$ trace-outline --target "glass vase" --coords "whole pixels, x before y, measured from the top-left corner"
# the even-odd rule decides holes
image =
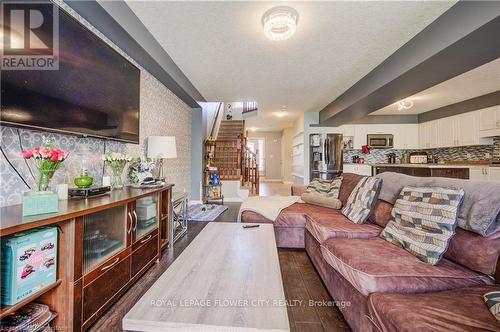
[[[116,167],[112,167],[112,174],[111,185],[112,189],[122,189],[123,187],[123,183],[122,176],[124,167],[114,166]]]
[[[38,191],[49,191],[50,182],[55,172],[55,170],[40,170],[39,172],[38,187]]]

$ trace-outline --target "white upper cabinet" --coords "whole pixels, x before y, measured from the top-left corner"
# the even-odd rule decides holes
[[[419,148],[423,149],[434,148],[438,146],[438,121],[431,121],[427,122],[419,124]]]
[[[455,134],[456,121],[455,117],[450,117],[437,120],[437,131],[438,135],[437,146],[440,147],[451,147],[457,145],[456,132]]]
[[[419,128],[418,124],[397,124],[393,126],[392,132],[394,136],[394,149],[419,149]]]
[[[455,117],[455,122],[454,120],[455,128],[455,133],[457,145],[461,146],[474,145],[480,144],[479,135],[479,112],[468,112]]]
[[[478,115],[476,112],[470,112],[438,120],[438,147],[444,147],[463,146],[479,144]]]
[[[489,137],[496,136],[500,135],[500,105],[490,107],[479,111],[479,132],[480,130],[479,137]]]

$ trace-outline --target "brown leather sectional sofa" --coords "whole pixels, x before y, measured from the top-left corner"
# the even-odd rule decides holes
[[[458,228],[443,259],[436,265],[426,264],[406,251],[378,237],[391,217],[392,204],[379,199],[366,224],[355,224],[342,215],[341,211],[302,203],[297,203],[283,210],[274,224],[278,248],[304,248],[311,259],[333,299],[340,301],[348,301],[350,305],[340,309],[353,331],[420,331],[425,330],[448,331],[452,330],[463,331],[500,331],[500,324],[487,309],[482,297],[487,291],[500,290],[500,261],[500,230],[486,237]],[[362,176],[345,173],[339,199],[345,204],[351,192]],[[242,222],[254,222],[273,223],[256,213],[245,210],[242,214]],[[292,187],[292,194],[299,195],[304,191],[305,187]]]

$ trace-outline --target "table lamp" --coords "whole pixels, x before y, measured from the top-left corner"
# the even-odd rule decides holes
[[[177,158],[176,147],[176,138],[173,136],[149,136],[148,139],[147,157],[154,159],[159,159],[159,180],[164,181],[163,172],[163,159],[173,159]]]

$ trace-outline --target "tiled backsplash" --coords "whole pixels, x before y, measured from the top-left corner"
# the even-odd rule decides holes
[[[63,169],[57,171],[51,184],[64,183],[71,183],[80,170],[82,160],[86,160],[88,169],[97,184],[101,183],[104,163],[101,159],[106,146],[106,151],[125,152],[135,156],[143,156],[147,136],[156,135],[176,136],[177,150],[177,158],[165,161],[163,170],[167,180],[175,184],[175,190],[182,191],[190,191],[191,153],[191,109],[154,77],[141,67],[131,58],[117,47],[63,2],[56,0],[58,5],[73,16],[130,61],[140,68],[141,72],[140,93],[140,144],[127,144],[113,141],[94,138],[85,138],[73,135],[58,134],[5,127],[1,127],[1,146],[11,163],[26,181],[31,188],[36,188],[36,183],[31,173],[36,177],[36,169],[30,170],[28,164],[21,156],[21,149],[33,148],[41,144],[44,136],[53,140],[56,146],[70,152],[70,156],[64,163]],[[22,195],[29,189],[9,164],[4,156],[0,154],[0,206],[14,205],[21,203]]]
[[[440,160],[447,161],[456,161],[467,160],[471,161],[488,160],[500,160],[500,137],[494,137],[494,145],[484,145],[460,147],[442,148],[419,150],[409,150],[409,152],[418,151],[424,151]],[[375,149],[368,154],[364,154],[359,150],[344,150],[344,162],[352,162],[352,156],[359,156],[365,158],[365,163],[387,163],[387,153],[395,153],[397,159],[402,157],[404,150],[398,150],[394,149],[388,150],[383,149],[379,150]],[[489,159],[487,156],[489,153]]]

